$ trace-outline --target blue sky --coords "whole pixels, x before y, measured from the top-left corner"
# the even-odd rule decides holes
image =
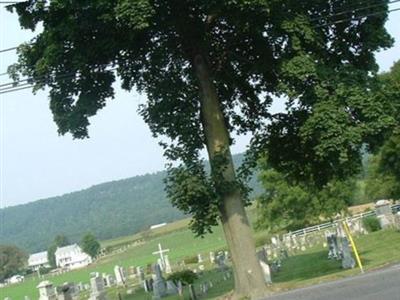
[[[166,161],[162,156],[162,151],[146,125],[136,112],[138,104],[143,103],[147,98],[136,93],[128,93],[117,88],[116,98],[110,101],[106,107],[90,120],[90,139],[82,140],[73,140],[70,135],[59,136],[48,106],[47,91],[33,95],[29,89],[0,95],[0,207],[20,204],[81,189],[99,183],[162,170]],[[10,48],[28,40],[33,36],[31,32],[20,30],[16,16],[9,13],[0,4],[0,49]],[[388,70],[393,63],[400,58],[400,11],[392,13],[387,24],[387,29],[397,41],[395,47],[376,54],[381,70]],[[0,73],[5,72],[8,65],[16,61],[15,52],[0,53]],[[231,152],[236,153],[244,151],[249,139],[245,137],[239,137]],[[10,82],[6,76],[0,76],[0,83]],[[279,102],[272,109],[281,110]],[[400,7],[400,5],[394,5],[390,8]]]

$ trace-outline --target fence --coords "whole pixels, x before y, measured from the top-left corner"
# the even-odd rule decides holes
[[[335,221],[325,223],[309,227],[295,231],[284,234],[283,237],[292,236],[300,236],[330,228],[338,226],[337,225],[337,224],[345,220],[353,221],[370,216],[374,216],[375,215],[375,211],[371,211],[362,213],[353,216],[335,220]],[[396,205],[391,206],[392,212],[395,213],[400,211],[400,204],[396,204]]]

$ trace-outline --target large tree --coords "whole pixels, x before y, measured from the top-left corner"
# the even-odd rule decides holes
[[[332,180],[321,187],[317,187],[309,183],[305,183],[289,181],[285,173],[279,172],[269,167],[264,163],[260,163],[261,168],[259,178],[263,186],[264,190],[257,198],[257,218],[256,227],[269,230],[273,232],[278,232],[284,230],[295,230],[320,223],[324,219],[332,218],[338,214],[346,211],[348,206],[353,203],[356,189],[356,181],[351,178],[344,180]]]
[[[26,266],[27,262],[27,255],[20,249],[14,246],[8,245],[0,245],[0,282],[16,274],[22,270]]]
[[[67,237],[65,235],[61,234],[60,234],[56,236],[52,244],[48,247],[47,254],[49,263],[52,268],[56,268],[57,267],[55,253],[57,249],[57,248],[62,247],[69,245],[69,241]]]
[[[50,87],[50,106],[61,135],[70,132],[76,138],[88,137],[89,118],[106,105],[106,100],[114,97],[113,82],[120,76],[122,88],[146,93],[148,101],[138,109],[155,136],[168,136],[170,142],[163,141],[166,156],[173,161],[178,161],[178,167],[170,169],[170,179],[167,183],[168,192],[174,205],[193,216],[192,228],[201,236],[221,220],[233,262],[236,298],[248,296],[255,299],[266,293],[262,272],[255,254],[255,246],[244,207],[246,190],[236,175],[231,156],[232,133],[253,133],[254,153],[268,150],[270,162],[275,168],[290,170],[292,175],[322,183],[334,175],[345,176],[359,166],[359,147],[365,136],[377,134],[380,126],[364,126],[365,122],[375,121],[382,107],[361,96],[370,89],[377,68],[373,52],[391,45],[392,40],[384,28],[388,6],[388,0],[365,1],[361,0],[268,0],[144,0],[48,1],[30,0],[11,7],[19,14],[21,26],[33,30],[40,24],[43,29],[33,40],[19,47],[19,63],[10,71],[28,76],[38,89]],[[287,103],[287,113],[273,114],[269,112],[274,96]],[[206,147],[211,164],[211,175],[205,172],[199,153]]]
[[[376,101],[382,103],[386,103],[387,108],[382,118],[386,118],[391,116],[394,120],[384,136],[384,141],[377,154],[371,157],[368,170],[366,193],[370,200],[376,200],[384,198],[389,198],[400,199],[400,61],[397,61],[391,68],[389,72],[385,72],[378,77],[380,85],[375,93]]]
[[[87,234],[83,236],[81,241],[80,245],[83,251],[89,255],[93,258],[94,258],[99,254],[101,246],[100,245],[100,244],[94,235],[90,233],[87,233]]]

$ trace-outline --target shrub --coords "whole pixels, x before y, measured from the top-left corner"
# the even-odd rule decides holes
[[[198,260],[197,256],[190,256],[192,257],[188,257],[184,258],[184,263],[187,264],[195,264],[199,261]]]
[[[374,232],[380,230],[381,228],[378,218],[374,216],[370,216],[363,219],[363,224],[365,228],[368,232]]]
[[[182,285],[186,285],[193,284],[196,279],[198,278],[197,274],[190,270],[184,270],[182,271],[176,272],[172,274],[168,277],[168,280],[172,280],[176,285],[178,282],[179,281],[181,281]]]

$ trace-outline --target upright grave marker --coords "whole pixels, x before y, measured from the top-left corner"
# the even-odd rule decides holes
[[[159,250],[152,253],[154,255],[158,255],[160,256],[159,260],[159,264],[161,269],[164,270],[166,269],[166,265],[164,253],[168,252],[171,250],[169,249],[162,249],[162,247],[160,243],[159,242],[158,247]]]

